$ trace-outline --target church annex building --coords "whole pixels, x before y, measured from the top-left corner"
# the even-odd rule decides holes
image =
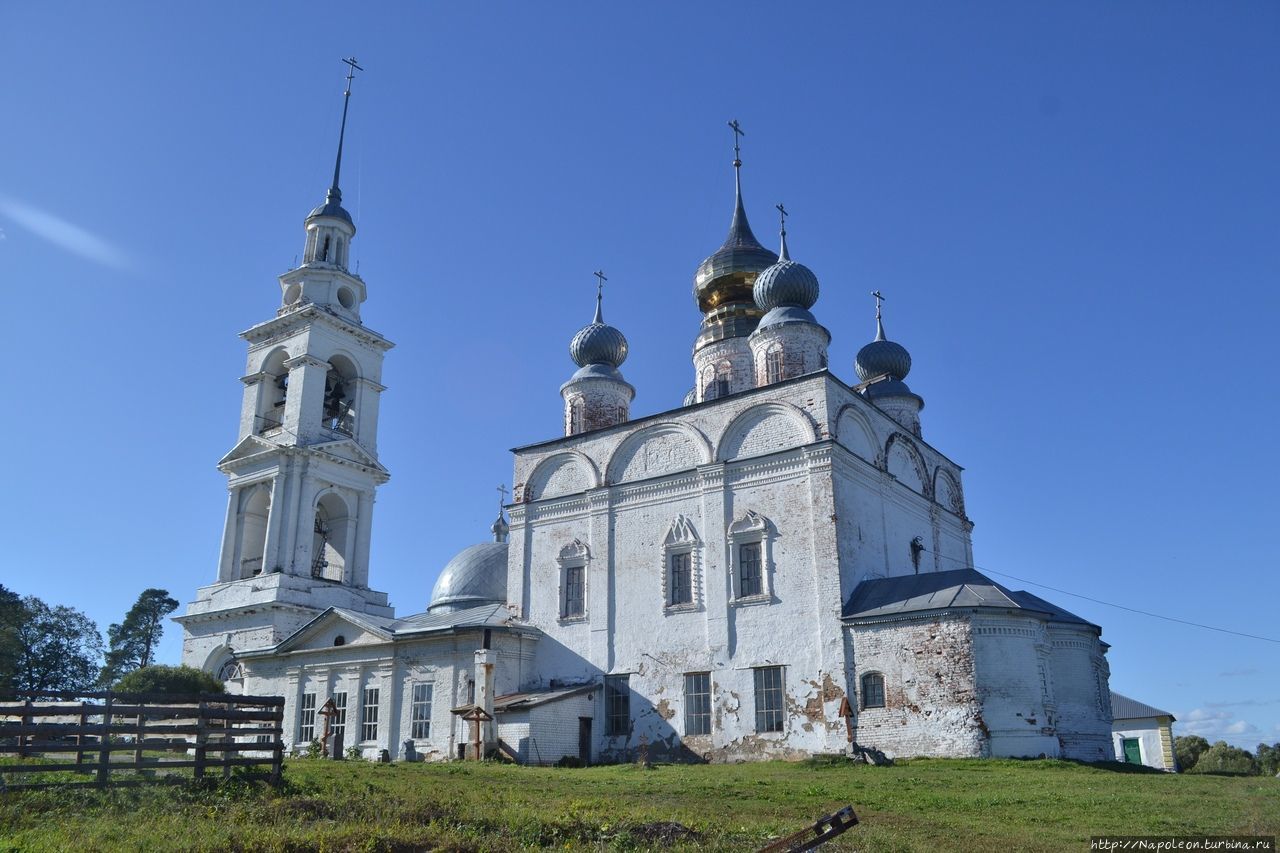
[[[790,257],[784,227],[778,254],[760,244],[748,224],[735,147],[735,203],[727,239],[696,268],[693,290],[702,321],[693,347],[693,387],[679,409],[632,418],[633,389],[619,372],[629,350],[622,332],[605,322],[599,295],[593,320],[569,344],[577,369],[562,386],[564,434],[515,450],[512,502],[493,524],[491,540],[466,547],[443,568],[426,612],[399,616],[371,585],[369,554],[375,490],[390,477],[377,455],[381,365],[392,344],[360,320],[367,287],[346,263],[356,226],[340,201],[341,144],[327,200],[306,217],[303,263],[280,277],[281,301],[273,316],[242,334],[249,347],[237,444],[220,461],[230,493],[215,582],[199,589],[182,617],[183,662],[223,677],[231,691],[285,696],[284,740],[299,749],[323,735],[322,708],[341,742],[369,758],[444,760],[475,752],[499,751],[520,762],[550,764],[567,757],[589,763],[634,759],[749,760],[875,749],[892,756],[1055,756],[1095,761],[1114,757],[1108,671],[1100,628],[1030,593],[1008,589],[975,570],[960,467],[923,439],[920,418],[924,400],[905,384],[912,362],[906,348],[888,339],[877,307],[876,337],[858,352],[853,386],[827,365],[828,332],[813,313],[820,289],[815,273]]]

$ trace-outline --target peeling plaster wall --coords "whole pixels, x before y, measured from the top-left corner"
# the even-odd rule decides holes
[[[861,709],[856,712],[855,741],[862,746],[878,749],[893,757],[925,756],[972,757],[988,756],[988,739],[975,676],[974,646],[968,617],[950,617],[937,619],[889,621],[852,627],[859,692],[863,673],[878,672],[884,676],[885,707]]]
[[[1050,667],[1050,645],[1047,627],[1043,620],[1023,615],[993,616],[983,614],[973,618],[973,628],[978,690],[983,709],[983,717],[990,733],[990,752],[995,757],[1034,757],[1042,754],[1057,758],[1061,750],[1057,735]]]
[[[1059,734],[1063,757],[1086,761],[1110,760],[1114,753],[1111,738],[1112,717],[1110,704],[1109,669],[1096,629],[1082,625],[1051,623],[1049,629],[1052,651],[1050,657]]]

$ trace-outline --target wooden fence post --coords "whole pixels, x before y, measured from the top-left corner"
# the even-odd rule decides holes
[[[87,725],[87,714],[84,709],[88,703],[82,700],[80,704],[82,709],[79,718],[79,730],[76,736],[77,749],[76,764],[78,767],[83,765],[84,757],[85,729]]]
[[[193,776],[196,781],[203,781],[206,758],[206,705],[203,700],[199,702],[195,751],[195,764]]]
[[[275,709],[274,720],[274,728],[279,730],[272,737],[273,753],[271,777],[271,784],[277,786],[281,783],[283,756],[283,707],[279,706]]]
[[[30,710],[32,707],[33,703],[31,698],[27,698],[24,703],[25,712],[22,718],[22,724],[25,726],[31,726],[33,719]],[[26,757],[28,753],[27,745],[28,741],[28,735],[24,733],[18,737],[19,753],[19,757]]]
[[[109,782],[110,762],[110,728],[112,717],[112,707],[114,694],[108,690],[105,698],[103,715],[102,732],[99,747],[99,766],[97,770],[97,785],[104,786]]]

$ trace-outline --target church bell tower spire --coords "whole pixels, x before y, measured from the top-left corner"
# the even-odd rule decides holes
[[[363,280],[348,269],[348,249],[357,228],[341,203],[340,172],[352,78],[360,66],[350,57],[334,175],[324,203],[306,217],[307,246],[302,265],[279,276],[283,302],[273,317],[240,334],[249,346],[238,443],[218,464],[228,479],[229,499],[216,582],[201,589],[179,621],[184,627],[183,663],[218,674],[243,650],[272,646],[330,606],[378,616],[392,616],[386,594],[369,589],[369,555],[375,490],[391,476],[378,459],[377,430],[383,356],[394,344],[362,324],[359,312],[367,294]]]

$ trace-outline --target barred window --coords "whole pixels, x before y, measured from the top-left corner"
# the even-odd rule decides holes
[[[347,706],[347,691],[341,691],[332,693],[332,699],[334,703],[336,713],[331,716],[331,732],[335,735],[345,735],[345,729]]]
[[[739,547],[739,597],[747,597],[762,594],[761,543],[757,542],[742,543]]]
[[[668,606],[692,603],[692,595],[691,552],[686,551],[669,554]]]
[[[316,697],[316,693],[305,693],[302,697],[299,720],[299,743],[307,744],[315,739]]]
[[[684,688],[685,696],[685,735],[705,735],[711,733],[711,711],[710,672],[685,674]]]
[[[766,379],[767,383],[775,383],[782,380],[784,371],[783,353],[782,349],[778,347],[767,352],[765,357],[766,365]]]
[[[754,672],[756,732],[783,732],[784,721],[783,668],[778,666],[756,668]]]
[[[414,683],[412,690],[411,727],[411,737],[415,739],[426,739],[430,737],[433,696],[433,683]]]
[[[878,673],[867,673],[862,676],[861,682],[862,690],[862,705],[863,709],[872,708],[885,708],[884,677]]]
[[[379,697],[379,688],[366,688],[364,691],[361,720],[361,741],[376,741],[378,737]]]
[[[629,732],[631,719],[630,714],[630,700],[629,675],[619,675],[617,676],[607,676],[605,680],[605,689],[606,735],[610,736],[625,735]]]
[[[561,616],[565,618],[579,617],[585,615],[585,567],[581,565],[564,567],[564,600]]]

